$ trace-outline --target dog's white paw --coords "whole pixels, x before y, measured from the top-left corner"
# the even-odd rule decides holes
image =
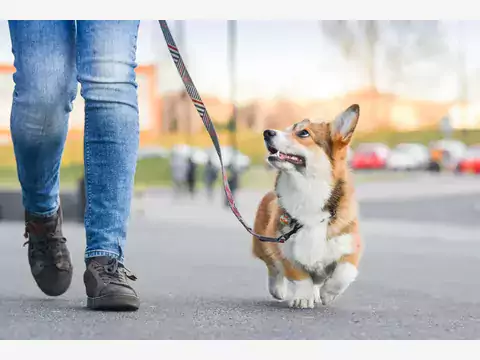
[[[335,300],[345,291],[356,278],[358,274],[357,268],[353,265],[349,263],[340,263],[336,268],[333,273],[331,277],[327,280],[320,290],[320,298],[323,305],[327,305],[332,303]]]
[[[321,293],[320,298],[322,305],[326,306],[327,305],[331,304],[340,294],[333,293],[329,293],[324,291],[324,292]]]
[[[289,307],[294,308],[299,308],[303,309],[308,308],[314,308],[315,303],[314,290],[313,284],[310,278],[305,280],[297,281],[293,282],[294,286],[294,293],[292,298],[289,302]]]
[[[282,274],[278,274],[276,275],[270,275],[268,279],[268,286],[270,294],[276,299],[278,300],[282,300],[286,299],[287,295],[287,282],[286,280]]]
[[[320,290],[322,285],[314,285],[313,289],[314,297],[314,303],[317,304],[321,303]]]
[[[290,300],[289,305],[290,308],[306,309],[309,308],[313,309],[315,305],[315,303],[313,297],[309,298],[297,298]]]

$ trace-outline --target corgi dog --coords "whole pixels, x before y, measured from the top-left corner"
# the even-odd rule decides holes
[[[278,170],[274,190],[267,193],[260,202],[257,210],[253,229],[255,233],[271,237],[277,237],[291,231],[296,226],[298,230],[284,243],[264,242],[253,236],[253,255],[265,262],[268,272],[268,288],[271,295],[277,300],[287,300],[288,284],[293,287],[288,303],[291,308],[314,308],[315,304],[328,305],[344,292],[357,277],[359,263],[363,250],[363,244],[359,233],[357,213],[358,205],[354,197],[354,185],[347,161],[347,151],[359,119],[359,105],[353,104],[331,122],[313,122],[307,119],[293,125],[283,131],[268,129],[264,131],[264,142],[269,154],[267,161]]]

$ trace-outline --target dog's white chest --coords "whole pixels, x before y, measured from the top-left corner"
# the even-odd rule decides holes
[[[347,234],[327,240],[326,236],[327,232],[328,220],[313,226],[304,226],[283,245],[283,252],[286,258],[293,263],[297,263],[312,273],[322,272],[325,267],[338,260],[344,255],[352,253],[354,249],[353,239],[351,235]]]
[[[323,211],[322,207],[327,201],[331,193],[331,187],[327,181],[315,181],[308,179],[294,177],[280,176],[277,185],[277,193],[280,197],[281,206],[287,210],[291,216],[299,220],[304,224],[309,224],[315,226],[329,215],[328,212]]]
[[[326,240],[326,236],[328,223],[329,222],[325,221],[313,227],[307,225],[302,228],[284,244],[284,253],[287,258],[292,261],[301,264],[306,267],[311,268],[321,266],[325,257],[328,245]]]
[[[339,260],[343,255],[351,253],[353,249],[353,241],[351,235],[344,235],[327,240],[327,232],[329,213],[323,209],[331,194],[331,187],[328,182],[299,177],[282,175],[278,180],[276,191],[280,198],[280,205],[294,218],[304,226],[283,245],[283,253],[291,262],[299,264],[308,270],[314,272],[321,271],[333,262]],[[291,228],[287,226],[282,229],[282,233],[288,232]]]

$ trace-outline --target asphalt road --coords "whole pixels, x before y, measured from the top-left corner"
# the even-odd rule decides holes
[[[203,198],[175,200],[166,192],[154,192],[137,198],[134,203],[127,250],[127,264],[138,276],[136,287],[142,299],[141,309],[135,313],[90,312],[84,308],[86,302],[82,280],[83,268],[84,231],[79,224],[67,223],[64,230],[74,259],[75,272],[72,286],[68,293],[58,298],[47,298],[36,288],[29,272],[20,223],[0,223],[2,242],[0,269],[2,280],[0,287],[0,339],[335,339],[479,339],[480,332],[480,178],[441,177],[423,177],[387,183],[363,184],[357,188],[362,210],[362,229],[367,244],[359,278],[333,306],[304,310],[291,310],[284,304],[271,300],[266,287],[266,273],[263,263],[250,257],[250,238],[231,213],[219,206],[220,199],[211,204]],[[252,219],[259,193],[246,192],[239,195],[239,206],[246,219]]]

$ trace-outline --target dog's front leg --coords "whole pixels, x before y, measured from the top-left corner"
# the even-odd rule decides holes
[[[270,293],[275,299],[280,300],[284,300],[287,295],[287,283],[284,274],[283,266],[281,261],[275,260],[273,265],[268,266],[268,288]]]
[[[315,304],[317,304],[321,303],[321,300],[320,295],[322,286],[324,285],[329,276],[331,276],[336,265],[336,263],[333,263],[333,264],[324,268],[317,270],[312,277],[313,284],[314,290],[314,300]]]
[[[353,234],[354,246],[354,251],[347,255],[342,256],[330,277],[326,280],[324,284],[320,289],[320,299],[323,305],[327,305],[331,303],[349,287],[352,282],[354,282],[357,277],[359,263],[363,253],[363,245],[357,228]]]
[[[332,276],[327,279],[324,284],[320,289],[320,299],[323,305],[327,305],[331,303],[340,295],[345,291],[356,278],[358,274],[357,266],[349,262],[346,261],[338,263],[338,264],[333,272]]]
[[[289,281],[293,288],[293,295],[289,302],[289,307],[294,308],[313,308],[315,303],[314,290],[313,282],[311,276],[306,272],[292,265],[288,260],[284,259],[283,263],[285,271],[285,276]]]
[[[299,308],[303,309],[308,308],[314,308],[315,302],[315,298],[313,282],[310,278],[305,279],[297,281],[291,281],[294,289],[293,292],[293,296],[289,302],[289,307],[294,308]]]

